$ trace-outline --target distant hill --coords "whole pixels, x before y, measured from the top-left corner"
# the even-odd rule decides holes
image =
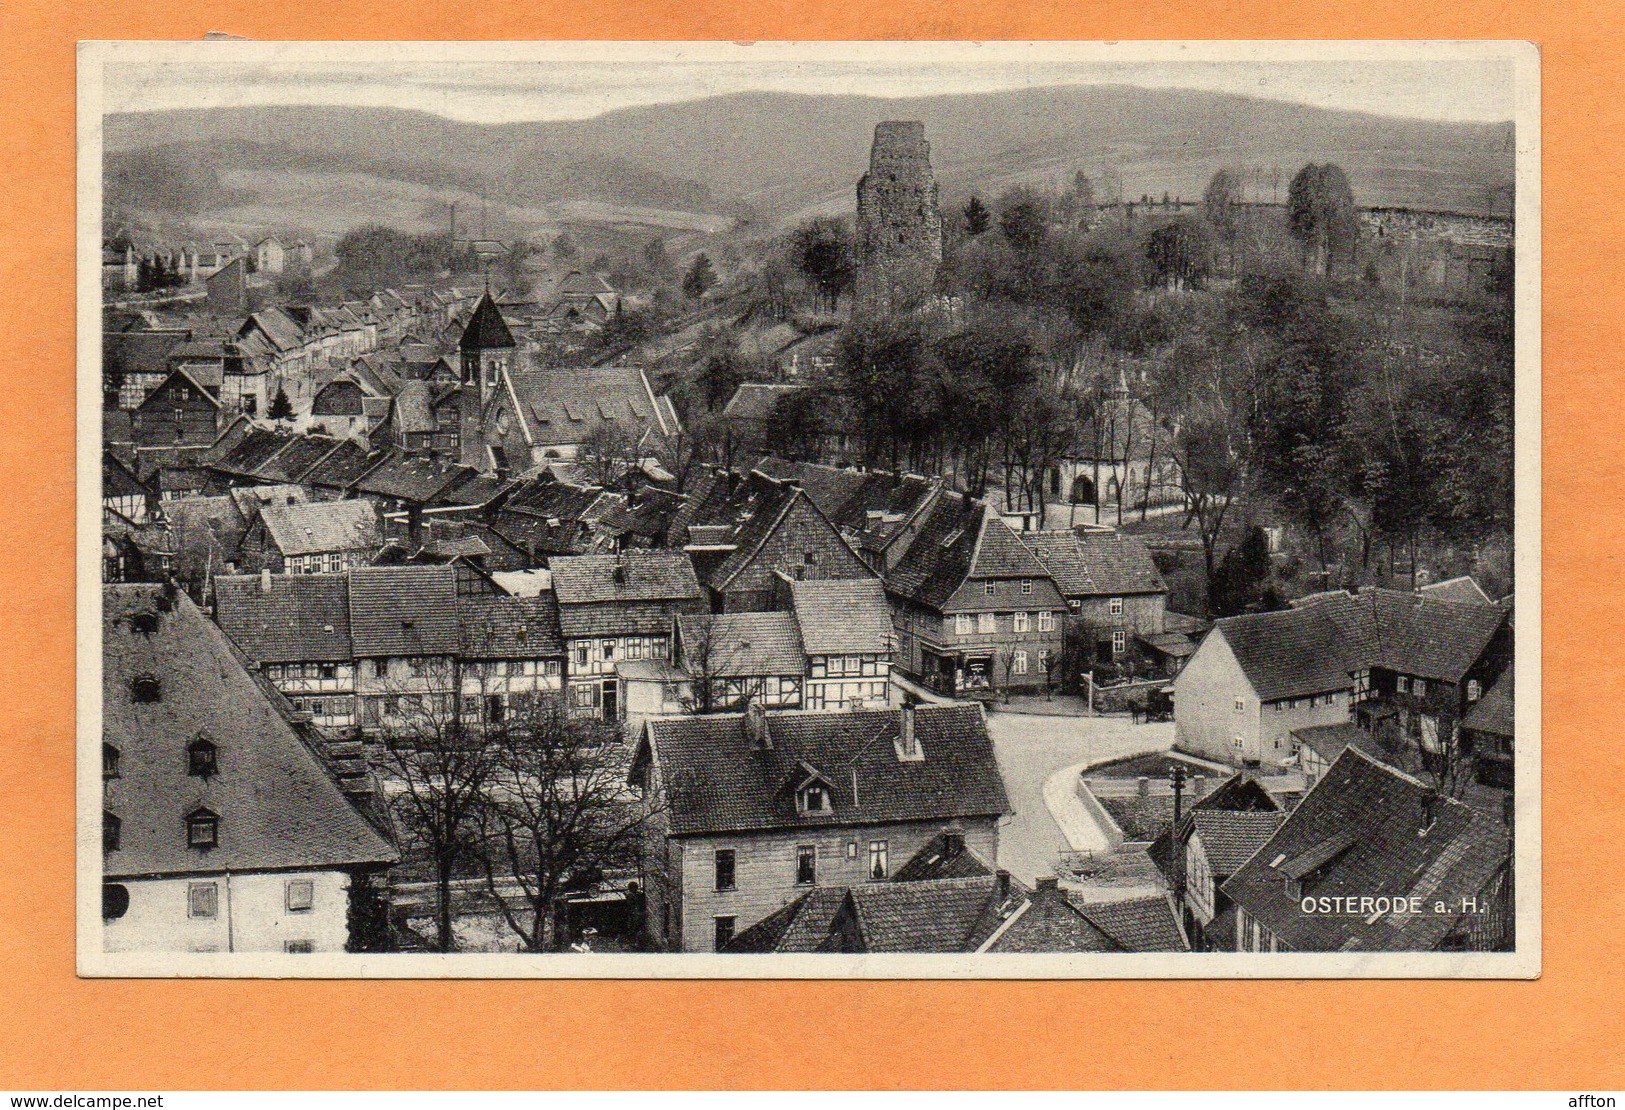
[[[280,157],[290,170],[349,172],[468,190],[521,206],[582,200],[695,213],[729,213],[744,205],[770,226],[814,210],[849,211],[876,121],[898,117],[924,120],[946,201],[1024,180],[1069,180],[1074,169],[1117,172],[1126,195],[1173,193],[1196,197],[1215,170],[1228,164],[1264,169],[1257,181],[1267,190],[1270,167],[1282,170],[1281,195],[1291,174],[1306,161],[1336,161],[1348,171],[1359,202],[1482,211],[1507,204],[1513,175],[1512,126],[1399,119],[1200,91],[1112,86],[1063,86],[1016,91],[907,99],[750,93],[613,111],[590,119],[481,126],[414,111],[356,107],[245,107],[111,115],[103,128],[109,164],[140,150],[201,151],[201,162],[221,174],[246,167],[269,171]]]

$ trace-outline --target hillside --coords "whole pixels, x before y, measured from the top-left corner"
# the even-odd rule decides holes
[[[956,201],[972,191],[993,192],[1016,180],[1069,178],[1074,169],[1116,171],[1126,193],[1197,195],[1214,170],[1226,164],[1281,168],[1287,177],[1306,160],[1337,161],[1350,173],[1360,203],[1480,210],[1505,205],[1512,177],[1511,124],[1462,124],[1389,118],[1197,91],[1107,86],[1067,86],[995,93],[910,99],[749,93],[615,111],[590,119],[481,126],[406,110],[336,107],[255,107],[111,115],[104,124],[112,202],[130,177],[113,171],[135,153],[163,147],[171,156],[189,153],[219,176],[252,169],[262,206],[278,204],[276,173],[341,173],[465,192],[520,207],[582,202],[718,216],[747,208],[770,227],[811,209],[846,210],[865,161],[874,123],[891,117],[924,119],[946,201]],[[298,211],[287,211],[284,222],[302,224]],[[137,193],[149,206],[151,189]]]

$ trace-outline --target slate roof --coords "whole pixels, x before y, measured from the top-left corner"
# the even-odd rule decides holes
[[[1200,836],[1205,854],[1214,875],[1224,877],[1234,873],[1272,836],[1285,819],[1285,813],[1262,811],[1241,811],[1217,809],[1197,809],[1190,814],[1196,834]]]
[[[103,783],[104,807],[120,818],[120,848],[102,857],[106,878],[296,869],[331,869],[394,863],[399,855],[345,798],[324,764],[288,723],[289,704],[247,670],[241,655],[184,594],[167,595],[161,586],[113,585],[103,590],[103,738],[120,752],[119,776]],[[187,845],[186,817],[205,806],[219,817],[218,846],[201,851]],[[187,774],[186,746],[201,736],[218,744],[219,773],[203,778]],[[131,695],[135,678],[158,677],[161,700],[137,703]],[[152,631],[137,631],[132,617],[155,617]]]
[[[459,651],[456,574],[454,567],[442,565],[356,568],[349,574],[351,629],[356,657],[452,655]]]
[[[689,556],[679,551],[632,550],[616,555],[595,555],[553,558],[549,563],[560,605],[610,602],[699,599],[703,596]],[[617,570],[621,571],[621,581],[616,578]]]
[[[894,648],[896,636],[883,587],[876,578],[792,581],[790,585],[793,608],[806,652],[811,655],[863,653],[890,653]]]
[[[381,522],[377,508],[371,501],[356,499],[335,501],[313,501],[296,504],[265,504],[260,510],[260,517],[272,541],[284,556],[372,550],[381,544]]]
[[[903,710],[772,713],[765,715],[772,748],[756,751],[739,714],[653,719],[647,731],[670,799],[672,835],[951,819],[1006,814],[1010,808],[979,705],[922,706],[914,710],[917,737],[925,758],[915,761],[900,760],[896,750]],[[829,779],[833,813],[798,815],[793,792],[804,776],[803,763],[819,769]]]
[[[806,658],[794,615],[780,612],[696,614],[679,617],[678,624],[689,669],[698,676],[717,677],[802,676],[806,669]]]
[[[1461,722],[1461,728],[1506,737],[1513,737],[1515,720],[1514,705],[1514,667],[1508,666],[1499,677],[1468,710]]]
[[[220,626],[246,656],[258,663],[291,662],[350,661],[352,657],[348,584],[344,574],[315,574],[311,575],[272,575],[270,592],[262,590],[260,576],[224,576],[216,579],[216,618]]]
[[[686,603],[667,600],[650,600],[560,605],[560,625],[562,633],[566,638],[631,635],[670,635],[674,610],[690,608],[699,603]]]
[[[126,373],[154,374],[167,374],[169,370],[169,357],[189,337],[186,330],[163,330],[135,332],[103,332],[103,360],[120,364]]]
[[[1454,916],[1430,912],[1434,900],[1458,907],[1462,898],[1477,897],[1511,852],[1508,830],[1497,821],[1456,800],[1440,796],[1427,785],[1350,747],[1342,754],[1268,842],[1221,889],[1293,951],[1424,951],[1433,949],[1452,929]],[[1429,911],[1416,914],[1387,913],[1379,917],[1302,913],[1300,897],[1421,897]],[[1424,833],[1424,799],[1433,807],[1434,822]]]
[[[562,657],[565,651],[560,632],[558,605],[550,590],[524,597],[489,594],[458,596],[456,606],[461,653],[464,657],[499,659]]]

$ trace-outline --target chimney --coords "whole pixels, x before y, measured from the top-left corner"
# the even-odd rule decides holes
[[[1001,868],[995,872],[995,884],[997,901],[1001,904],[1009,897],[1011,882],[1010,872]]]
[[[956,857],[964,853],[966,849],[965,839],[963,830],[955,825],[943,830],[944,852],[949,857]]]
[[[272,575],[271,570],[267,567],[260,569],[260,579],[259,584],[261,593],[268,596],[272,590]]]
[[[1054,876],[1039,876],[1035,882],[1035,891],[1040,892],[1058,890],[1058,877]]]
[[[1426,835],[1436,822],[1437,818],[1439,799],[1437,794],[1431,791],[1423,796],[1420,804],[1421,816],[1418,836]]]
[[[612,573],[613,581],[618,585],[624,585],[627,579],[625,565],[617,560]]]
[[[742,716],[742,728],[754,751],[763,752],[773,749],[765,708],[758,703],[750,703]]]
[[[900,708],[899,736],[896,745],[897,754],[900,761],[909,762],[923,761],[924,755],[917,738],[915,717],[916,711],[914,705],[906,704]]]

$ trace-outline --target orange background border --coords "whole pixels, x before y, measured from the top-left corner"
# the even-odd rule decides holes
[[[0,582],[8,619],[0,636],[0,686],[6,705],[0,756],[0,1086],[24,1089],[722,1087],[1618,1088],[1625,1085],[1625,888],[1617,865],[1625,768],[1617,615],[1621,609],[1620,412],[1625,391],[1615,370],[1625,312],[1617,154],[1625,107],[1618,53],[1625,13],[1618,3],[1580,0],[1559,17],[1493,0],[1455,0],[1438,16],[1412,0],[1349,0],[1334,6],[1230,0],[964,6],[927,0],[881,5],[687,0],[667,12],[644,0],[578,0],[543,13],[509,0],[418,7],[334,2],[319,17],[288,6],[225,0],[209,3],[12,0],[0,15],[0,137],[7,199],[0,211],[0,336],[5,336],[0,445]],[[298,982],[77,980],[74,975],[73,858],[74,42],[90,38],[195,38],[210,30],[274,38],[1525,38],[1543,45],[1545,420],[1544,978],[1534,982]]]

